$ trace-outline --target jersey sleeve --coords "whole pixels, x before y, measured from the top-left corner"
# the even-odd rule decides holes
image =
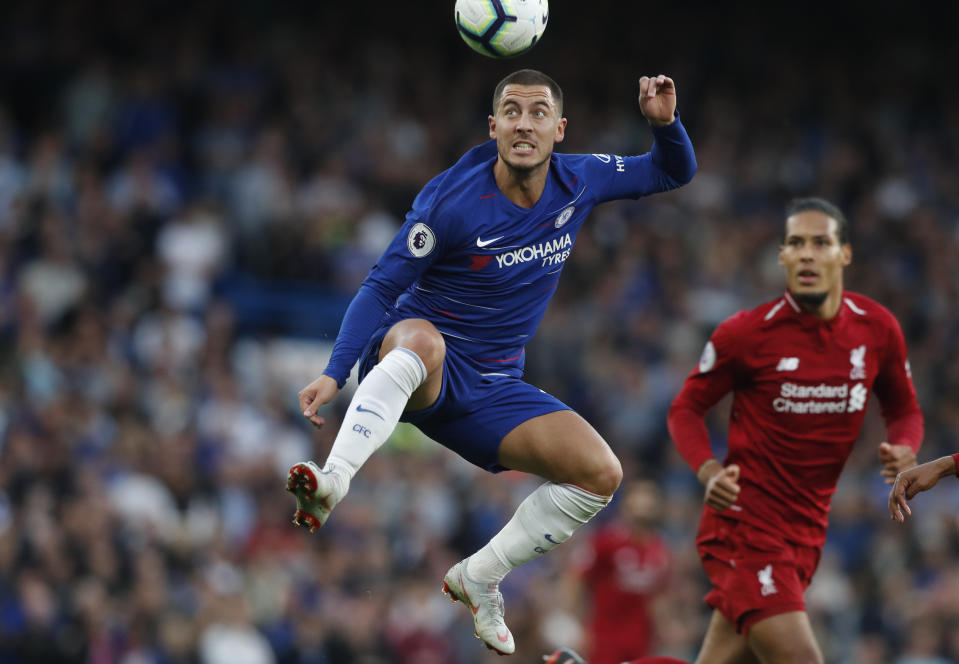
[[[924,427],[923,418],[919,407],[908,361],[905,339],[899,323],[891,313],[888,316],[888,336],[877,377],[874,386],[874,392],[879,400],[881,413],[886,423],[888,440],[891,444],[908,445],[917,452],[922,442]]]
[[[686,379],[682,388],[672,403],[667,418],[669,432],[680,454],[694,472],[698,471],[702,464],[713,457],[708,430],[705,423],[705,415],[722,397],[734,389],[739,368],[737,334],[736,330],[739,317],[735,316],[718,326],[704,348],[698,365]]]
[[[599,202],[628,198],[636,198],[677,188],[689,182],[698,168],[691,141],[677,114],[673,123],[664,127],[652,127],[654,142],[650,152],[640,156],[625,156],[598,154],[590,156],[585,165],[587,179]]]
[[[444,253],[449,242],[447,226],[438,215],[423,217],[414,210],[369,273],[347,310],[336,339],[329,363],[323,373],[335,379],[340,387],[344,385],[354,364],[385,316],[395,305],[397,298],[404,292]]]

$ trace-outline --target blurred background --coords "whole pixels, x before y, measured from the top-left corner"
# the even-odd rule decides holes
[[[663,542],[656,582],[633,590],[648,609],[648,627],[622,621],[659,653],[694,659],[706,625],[705,583],[693,545],[702,489],[672,448],[664,413],[714,326],[733,312],[775,298],[785,285],[776,260],[784,202],[796,195],[821,195],[838,203],[850,218],[854,255],[846,286],[885,303],[903,324],[927,429],[920,462],[959,450],[959,96],[957,89],[959,3],[715,3],[553,2],[545,38],[530,54],[498,63],[475,54],[455,35],[451,0],[355,3],[247,0],[100,2],[5,0],[0,7],[0,662],[378,664],[482,663],[496,660],[473,637],[469,615],[438,592],[446,567],[487,541],[538,482],[518,473],[489,476],[406,426],[364,467],[328,525],[314,536],[290,525],[294,500],[283,490],[286,468],[303,458],[325,458],[354,381],[328,411],[329,426],[316,432],[299,415],[295,393],[323,370],[345,306],[425,182],[487,136],[486,118],[495,81],[520,66],[543,69],[566,91],[567,152],[643,153],[652,137],[636,106],[638,76],[666,73],[677,81],[679,107],[701,165],[692,184],[674,193],[599,207],[583,230],[537,338],[528,346],[527,379],[575,407],[608,439],[631,477],[654,477],[663,502],[644,526]],[[903,527],[890,522],[876,454],[885,432],[874,405],[834,501],[828,546],[806,599],[828,663],[959,663],[959,482],[949,480],[913,501],[914,518]],[[559,643],[589,649],[589,555],[596,534],[619,518],[619,500],[565,546],[509,575],[503,589],[519,663],[531,663]],[[717,455],[724,449],[726,407],[718,407],[709,420]]]

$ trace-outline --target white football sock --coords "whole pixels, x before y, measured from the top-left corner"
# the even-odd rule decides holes
[[[419,356],[406,348],[398,347],[392,350],[368,373],[355,392],[326,462],[324,470],[335,473],[343,482],[344,493],[351,479],[363,464],[388,438],[395,428],[411,395],[427,378],[427,370]]]
[[[611,497],[600,496],[571,485],[547,482],[541,485],[520,504],[511,520],[483,547],[468,559],[467,572],[473,580],[498,583],[511,569],[540,556],[571,537],[574,531],[585,523],[609,503]]]

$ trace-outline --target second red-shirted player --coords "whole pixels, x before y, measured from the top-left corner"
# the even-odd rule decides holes
[[[779,258],[787,274],[787,293],[755,309],[734,314],[714,331],[695,369],[672,404],[667,424],[679,451],[705,486],[705,504],[697,540],[700,557],[713,587],[705,600],[715,610],[697,662],[715,664],[738,663],[823,662],[805,611],[803,595],[816,568],[825,541],[828,510],[841,471],[859,433],[869,399],[876,394],[887,426],[887,441],[877,447],[883,473],[890,483],[900,471],[914,466],[924,427],[910,373],[903,334],[892,313],[871,299],[844,290],[842,275],[852,256],[845,217],[835,206],[819,198],[794,200],[787,208],[785,235]],[[723,464],[714,459],[704,418],[706,412],[730,391],[733,395],[728,438],[728,454]]]

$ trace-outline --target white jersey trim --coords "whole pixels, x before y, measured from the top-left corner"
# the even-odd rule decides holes
[[[774,306],[766,315],[763,319],[767,321],[774,317],[779,310],[786,304],[786,300],[782,300]]]
[[[558,213],[570,206],[575,204],[578,200],[586,191],[587,187],[584,185],[583,189],[577,194],[575,198],[553,211],[546,214],[546,216],[550,216]]]
[[[502,309],[473,304],[466,302],[444,295],[437,295],[440,297],[448,301],[470,307],[492,311],[501,311]],[[417,290],[433,294],[433,291],[430,291],[417,286]]]
[[[786,292],[784,296],[796,313],[800,313],[801,309],[799,305],[794,300],[789,292]]]
[[[465,341],[476,343],[482,343],[482,340],[465,337],[453,334],[447,331],[439,330],[442,335],[447,336]]]
[[[855,313],[862,316],[866,316],[867,312],[857,306],[848,298],[844,298],[844,303]]]

